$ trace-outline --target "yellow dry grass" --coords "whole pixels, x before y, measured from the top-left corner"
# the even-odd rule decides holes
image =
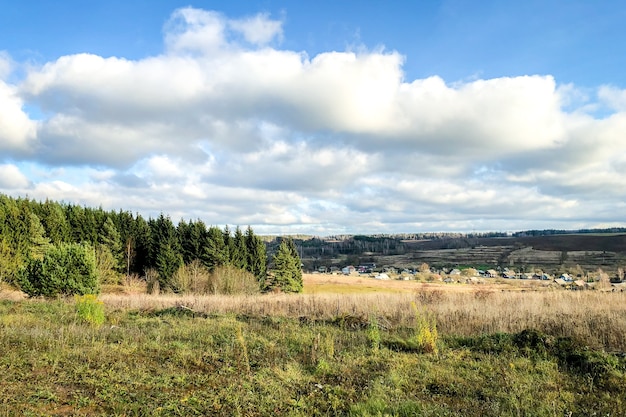
[[[231,314],[253,316],[305,317],[311,320],[325,320],[344,315],[358,316],[366,319],[373,316],[383,318],[394,326],[411,326],[415,324],[414,304],[422,311],[436,318],[437,327],[442,334],[467,335],[501,332],[517,332],[530,328],[540,330],[555,336],[571,336],[591,346],[614,351],[626,351],[626,292],[593,290],[571,291],[543,286],[539,283],[519,282],[475,285],[463,284],[422,283],[413,281],[380,281],[368,278],[325,275],[305,275],[305,294],[272,294],[241,296],[213,295],[179,295],[171,294],[149,295],[134,286],[126,291],[100,294],[108,312],[134,310],[157,310],[181,305],[205,314]],[[22,293],[3,287],[0,291],[0,299],[17,301],[25,298]]]
[[[591,346],[626,352],[626,292],[570,291],[558,289],[535,291],[503,290],[502,285],[444,285],[407,282],[355,280],[347,284],[343,281],[353,277],[335,277],[323,282],[306,277],[306,294],[272,294],[247,296],[153,295],[103,294],[101,298],[110,310],[156,310],[181,305],[206,314],[233,314],[255,316],[305,317],[312,320],[324,320],[343,315],[352,315],[366,318],[375,315],[396,326],[411,326],[416,322],[412,302],[422,311],[434,315],[441,334],[470,335],[500,332],[517,332],[530,328],[540,330],[556,336],[571,336]],[[362,290],[348,291],[362,285]]]

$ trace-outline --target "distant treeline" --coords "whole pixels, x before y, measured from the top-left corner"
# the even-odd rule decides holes
[[[210,270],[220,265],[230,265],[250,272],[262,283],[266,278],[267,255],[265,243],[248,227],[244,232],[238,227],[233,231],[227,226],[222,229],[215,226],[208,227],[200,220],[181,221],[175,226],[170,217],[162,214],[155,218],[145,218],[127,211],[106,211],[101,208],[93,208],[51,201],[40,202],[27,198],[14,198],[0,194],[0,281],[16,284],[19,273],[30,259],[42,258],[50,247],[71,244],[86,244],[94,249],[101,279],[112,282],[126,275],[136,274],[143,277],[148,270],[156,271],[161,289],[166,290],[171,286],[172,275],[183,265],[198,260]]]
[[[511,234],[515,237],[540,236],[560,235],[575,234],[615,234],[626,233],[626,228],[618,227],[612,227],[614,228],[594,229],[563,230],[552,229],[542,230],[534,230],[522,231]]]

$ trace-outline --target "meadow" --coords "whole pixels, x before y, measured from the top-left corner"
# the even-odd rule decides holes
[[[146,295],[137,287],[101,294],[97,299],[24,299],[5,289],[0,295],[0,416],[266,416],[271,415],[306,416],[626,416],[626,292],[575,291],[504,284],[478,286],[407,282],[376,282],[366,279],[305,276],[305,293],[240,296]]]

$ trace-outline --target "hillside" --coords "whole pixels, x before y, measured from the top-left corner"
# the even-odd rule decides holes
[[[594,270],[601,268],[607,271],[615,271],[626,264],[626,234],[601,233],[565,234],[532,236],[482,237],[442,237],[427,239],[406,239],[401,236],[369,237],[356,236],[333,240],[313,239],[298,241],[305,268],[313,270],[321,266],[341,266],[349,264],[357,265],[366,262],[401,268],[416,268],[424,262],[435,268],[466,266],[473,266],[478,268],[497,267],[513,267],[517,269],[528,270],[532,268],[553,271],[579,266],[585,270]]]

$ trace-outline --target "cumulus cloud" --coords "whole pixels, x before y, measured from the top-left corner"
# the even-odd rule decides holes
[[[26,151],[35,135],[36,125],[23,110],[23,101],[16,92],[16,88],[0,80],[0,151],[4,151],[6,154],[10,152],[22,152]]]
[[[257,45],[264,45],[269,43],[276,38],[281,41],[283,35],[282,26],[282,22],[280,21],[270,19],[268,14],[265,13],[243,19],[233,20],[229,21],[229,26],[235,31],[240,32],[244,37],[247,42]]]
[[[0,166],[0,189],[7,191],[11,191],[17,189],[23,189],[29,186],[30,182],[27,177],[23,174],[17,166],[12,164],[4,164]]]
[[[86,171],[87,183],[41,177],[26,184],[24,175],[13,187],[29,187],[29,194],[119,208],[203,218],[209,223],[248,223],[279,231],[290,226],[317,232],[362,227],[369,232],[424,227],[428,222],[449,229],[459,225],[510,224],[513,218],[534,225],[546,219],[578,224],[590,209],[617,203],[624,195],[623,170],[626,164],[626,92],[615,87],[603,86],[596,91],[597,103],[571,85],[561,85],[550,75],[530,75],[450,83],[437,76],[408,81],[403,70],[405,58],[398,50],[329,51],[310,57],[306,52],[279,49],[284,34],[281,22],[264,13],[233,20],[220,13],[188,7],[174,11],[164,27],[164,51],[160,55],[134,60],[85,54],[65,56],[31,69],[16,86],[0,81],[0,149],[14,158],[49,167],[70,167]],[[35,122],[25,113],[26,104],[42,110],[43,118]],[[0,77],[7,76],[9,65],[0,55]],[[598,107],[610,109],[601,116],[596,115]]]
[[[12,70],[14,65],[13,61],[10,56],[6,51],[0,51],[0,79],[4,79],[10,74]]]

